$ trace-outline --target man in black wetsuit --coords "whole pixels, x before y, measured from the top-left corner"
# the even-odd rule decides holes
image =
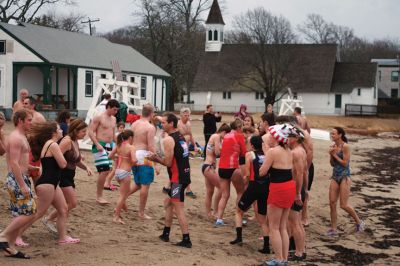
[[[188,146],[186,140],[179,132],[177,128],[178,119],[173,113],[167,113],[162,116],[162,124],[164,131],[169,135],[163,139],[165,157],[161,158],[156,154],[152,154],[149,159],[164,165],[167,167],[171,186],[168,194],[169,196],[164,203],[166,211],[165,218],[165,226],[160,239],[168,243],[174,212],[175,212],[179,222],[183,236],[183,240],[175,245],[189,248],[193,247],[189,237],[188,226],[184,211],[184,202],[185,190],[191,182],[190,177],[189,152]]]

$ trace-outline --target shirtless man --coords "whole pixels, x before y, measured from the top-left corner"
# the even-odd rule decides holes
[[[29,97],[29,93],[27,89],[21,89],[19,93],[20,93],[20,99],[16,101],[13,105],[13,114],[17,111],[24,108],[24,104],[23,103],[25,99]]]
[[[108,152],[111,152],[113,148],[113,141],[115,138],[115,134],[116,120],[115,116],[119,109],[119,104],[117,100],[113,99],[107,103],[105,112],[95,116],[89,128],[89,136],[93,143],[92,150],[94,157],[95,165],[99,174],[97,182],[96,202],[102,206],[110,203],[103,198],[103,191],[106,178],[110,171],[112,167],[112,161],[108,157]]]
[[[196,143],[193,137],[190,120],[190,109],[188,108],[182,108],[180,112],[180,119],[177,126],[180,133],[181,134],[182,134],[186,141],[188,145],[189,149],[189,151],[193,151],[197,153],[199,150],[196,145]],[[188,196],[192,198],[196,198],[196,194],[192,191],[190,185],[189,185],[186,190],[186,196]]]
[[[32,115],[26,110],[22,109],[14,112],[13,120],[15,128],[9,136],[6,146],[6,157],[8,168],[8,172],[6,184],[7,189],[10,196],[10,206],[11,212],[14,218],[8,226],[0,234],[0,249],[4,250],[10,257],[23,258],[29,258],[28,256],[14,249],[15,242],[18,236],[22,234],[23,230],[35,219],[36,208],[36,204],[33,196],[31,184],[27,173],[29,166],[29,144],[25,135],[29,131],[32,121]]]
[[[289,214],[289,228],[295,244],[295,252],[292,259],[298,261],[305,259],[305,231],[301,219],[301,212],[304,202],[307,197],[308,193],[307,189],[308,185],[307,154],[302,144],[304,139],[303,131],[295,127],[290,130],[288,141],[288,143],[292,153],[293,159],[293,165],[292,172],[296,185],[296,197]]]
[[[152,218],[144,213],[150,186],[154,179],[154,163],[148,159],[148,155],[156,152],[155,147],[155,141],[156,128],[151,124],[154,114],[154,108],[150,103],[143,106],[141,118],[133,123],[131,128],[134,133],[134,144],[136,151],[137,164],[131,168],[134,176],[134,182],[131,186],[130,193],[131,195],[140,189],[139,206],[139,210],[138,214],[141,219],[150,219]]]
[[[169,193],[169,198],[166,198],[165,203],[166,214],[165,215],[165,226],[162,234],[159,238],[165,242],[169,242],[170,231],[174,213],[176,214],[180,225],[183,236],[183,240],[175,245],[183,247],[191,248],[192,244],[190,239],[187,222],[184,210],[184,204],[185,190],[191,181],[190,176],[189,153],[188,146],[184,138],[177,129],[178,118],[174,114],[170,113],[163,114],[162,123],[163,129],[168,135],[163,140],[165,157],[161,157],[156,154],[151,154],[150,159],[167,167],[171,186]]]
[[[302,109],[299,107],[295,107],[293,114],[295,116],[297,120],[297,124],[304,130],[305,130],[309,133],[311,132],[310,128],[306,119],[306,118],[301,115]]]
[[[47,122],[43,115],[35,110],[36,104],[36,100],[31,97],[28,97],[23,100],[23,107],[31,111],[33,115],[32,124]]]

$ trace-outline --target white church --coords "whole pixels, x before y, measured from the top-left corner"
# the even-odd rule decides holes
[[[287,75],[288,86],[296,98],[302,98],[305,112],[309,114],[344,114],[345,104],[359,104],[376,106],[378,101],[376,81],[377,66],[373,63],[340,63],[336,44],[289,44],[282,46],[282,50],[290,54],[292,59]],[[240,104],[246,104],[250,112],[265,112],[264,92],[257,87],[251,88],[242,86],[240,81],[242,76],[251,73],[252,69],[239,60],[240,56],[252,54],[254,45],[248,44],[224,44],[224,22],[218,2],[214,0],[206,22],[206,40],[205,51],[200,62],[193,86],[190,90],[191,106],[195,111],[204,111],[206,104],[212,104],[217,111],[232,112],[238,111]],[[277,102],[274,107],[278,110],[281,103]]]

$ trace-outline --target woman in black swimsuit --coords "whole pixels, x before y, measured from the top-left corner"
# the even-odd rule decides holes
[[[55,207],[58,213],[57,224],[57,229],[59,236],[59,244],[79,243],[81,241],[66,235],[67,205],[62,192],[58,185],[61,177],[61,170],[67,166],[67,163],[57,143],[57,142],[62,136],[62,131],[56,122],[45,122],[32,126],[29,136],[29,142],[35,161],[40,159],[42,167],[42,173],[35,185],[37,197],[37,212],[35,217],[35,221],[41,218],[47,211],[51,204]]]
[[[76,166],[87,172],[87,176],[91,176],[93,173],[89,167],[83,162],[81,154],[79,148],[78,140],[82,139],[86,136],[87,130],[87,124],[81,119],[75,119],[70,123],[68,131],[68,135],[61,139],[59,146],[61,151],[64,155],[67,162],[67,167],[61,170],[61,177],[59,185],[63,193],[65,199],[68,206],[68,212],[73,209],[77,206],[77,199],[74,179],[76,171]],[[49,230],[53,232],[57,232],[57,230],[51,222],[56,219],[57,215],[57,211],[53,211],[49,216],[42,219],[43,223],[47,226]]]

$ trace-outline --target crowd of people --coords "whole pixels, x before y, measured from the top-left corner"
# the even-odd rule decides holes
[[[111,204],[103,195],[104,188],[111,189],[113,178],[119,185],[119,196],[112,219],[115,223],[126,224],[121,213],[127,209],[127,198],[139,190],[138,216],[142,219],[152,219],[146,212],[146,205],[151,184],[160,172],[160,165],[167,167],[169,181],[162,191],[168,194],[164,202],[165,214],[164,227],[159,239],[168,243],[174,215],[178,220],[182,234],[182,240],[175,245],[188,248],[192,247],[187,220],[184,209],[185,196],[197,198],[191,188],[191,172],[190,161],[191,151],[203,153],[204,161],[201,170],[204,176],[206,190],[204,206],[205,216],[214,222],[214,227],[225,226],[224,213],[231,194],[231,182],[236,192],[235,232],[237,237],[229,243],[234,245],[243,244],[243,226],[249,218],[256,220],[260,227],[263,238],[263,246],[259,251],[264,254],[271,253],[270,244],[274,255],[265,265],[286,265],[289,260],[301,261],[306,259],[306,232],[304,228],[309,222],[307,206],[314,176],[313,146],[308,123],[297,106],[292,116],[275,116],[271,104],[261,117],[261,121],[257,126],[244,103],[229,124],[223,122],[217,129],[217,123],[221,121],[221,114],[214,112],[212,105],[208,105],[203,116],[205,145],[201,146],[194,138],[190,121],[190,108],[182,108],[179,119],[173,112],[156,115],[152,104],[144,104],[140,117],[127,128],[124,122],[117,123],[116,116],[120,107],[119,102],[106,94],[89,126],[80,118],[73,119],[67,111],[60,112],[56,121],[48,121],[35,108],[35,102],[27,90],[21,90],[19,100],[14,104],[12,119],[15,128],[6,138],[2,128],[5,122],[5,115],[0,112],[0,155],[5,155],[8,168],[6,185],[10,198],[10,210],[13,218],[9,224],[0,234],[0,248],[10,257],[26,259],[30,257],[15,248],[29,246],[23,239],[24,232],[39,218],[49,230],[58,234],[58,245],[77,244],[81,239],[67,235],[67,214],[78,205],[74,179],[77,167],[81,168],[90,176],[94,174],[90,166],[86,163],[79,149],[78,141],[88,135],[93,142],[92,151],[97,172],[96,203],[100,205]],[[343,128],[336,127],[330,132],[333,143],[329,148],[330,162],[333,168],[329,192],[331,223],[327,236],[338,237],[336,202],[340,199],[340,207],[354,219],[357,231],[363,231],[366,225],[348,203],[350,191],[350,148]],[[245,214],[251,207],[256,216],[247,218]],[[50,206],[55,208],[48,213]]]

